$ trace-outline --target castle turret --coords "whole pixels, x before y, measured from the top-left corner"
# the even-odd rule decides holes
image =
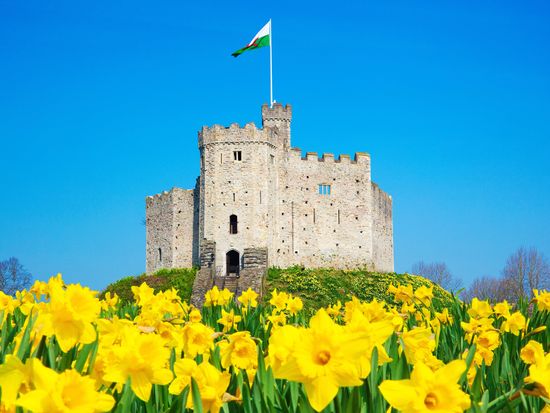
[[[279,103],[275,103],[272,108],[265,104],[262,107],[262,126],[265,128],[277,128],[280,142],[281,142],[284,149],[290,148],[290,128],[292,116],[292,108],[290,104],[284,106]]]

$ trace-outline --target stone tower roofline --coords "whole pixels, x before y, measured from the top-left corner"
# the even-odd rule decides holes
[[[210,126],[203,126],[198,135],[199,148],[212,143],[223,143],[265,142],[272,144],[277,144],[274,133],[282,133],[288,135],[285,139],[290,140],[289,132],[292,115],[292,108],[290,104],[284,106],[279,103],[275,103],[271,109],[266,103],[262,107],[262,128],[258,128],[253,122],[249,122],[243,128],[237,123],[233,123],[227,127],[217,124]]]
[[[273,107],[270,108],[268,104],[264,103],[262,106],[262,119],[264,127],[269,126],[271,122],[281,122],[290,123],[292,118],[292,107],[289,103],[285,106],[279,103],[274,103]]]
[[[204,126],[198,134],[198,140],[199,148],[205,145],[213,143],[222,143],[255,142],[253,141],[270,143],[271,139],[271,134],[269,130],[265,130],[257,127],[253,122],[249,122],[243,128],[237,123],[232,123],[230,126],[226,127],[216,124],[210,127]]]

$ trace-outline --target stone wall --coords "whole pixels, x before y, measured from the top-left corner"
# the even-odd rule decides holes
[[[151,273],[163,268],[190,268],[196,263],[195,242],[198,225],[198,217],[196,217],[195,198],[194,190],[184,190],[177,187],[146,199],[146,272]]]
[[[286,267],[299,264],[308,267],[328,267],[345,268],[372,267],[372,239],[370,164],[370,156],[365,153],[357,153],[352,161],[348,155],[340,155],[336,160],[333,154],[323,154],[320,158],[316,152],[308,152],[303,158],[299,149],[293,148],[288,157],[285,167],[287,173],[284,183],[279,187],[280,199],[277,218],[277,241],[270,249],[271,253],[270,260],[275,266]],[[324,193],[320,193],[320,185],[324,186]]]
[[[204,303],[205,294],[208,290],[212,288],[213,284],[214,277],[213,272],[213,268],[208,267],[204,267],[197,271],[193,285],[191,299],[191,304],[200,309]]]
[[[216,258],[216,242],[214,241],[203,239],[200,246],[200,268],[215,268]]]
[[[173,262],[172,250],[173,240],[173,214],[172,197],[170,192],[164,192],[154,196],[148,196],[146,199],[146,272],[151,273],[161,268],[173,268]]]
[[[385,272],[394,272],[394,266],[393,230],[392,209],[392,198],[378,187],[379,186],[372,182],[373,228],[373,236],[372,240],[373,250],[373,260],[377,270]]]
[[[239,294],[250,288],[256,292],[261,296],[263,296],[264,290],[264,286],[267,273],[268,263],[268,252],[266,248],[248,248],[244,250],[243,263],[243,268],[241,271],[239,279],[239,289],[238,287]]]

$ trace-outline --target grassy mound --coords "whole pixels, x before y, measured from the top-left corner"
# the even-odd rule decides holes
[[[369,301],[375,299],[389,303],[394,304],[393,295],[387,293],[389,285],[410,284],[415,291],[419,286],[433,287],[434,296],[433,303],[437,309],[448,306],[451,301],[451,295],[445,290],[423,277],[409,274],[385,273],[370,272],[365,270],[310,269],[295,266],[286,269],[272,268],[268,271],[267,288],[269,292],[275,288],[280,291],[285,291],[298,296],[303,300],[305,308],[317,308],[333,304],[339,300],[343,302],[349,300],[352,295],[362,300]]]
[[[151,275],[143,274],[136,276],[131,276],[125,277],[113,283],[109,284],[101,294],[102,298],[107,292],[116,293],[122,301],[127,302],[133,301],[133,294],[131,290],[131,286],[138,286],[145,282],[157,292],[167,290],[174,287],[178,292],[180,297],[184,300],[190,301],[191,293],[193,284],[197,269],[193,268],[190,269],[182,268],[180,269],[163,269]]]
[[[448,305],[451,297],[449,293],[437,285],[422,277],[408,274],[384,273],[369,272],[364,270],[307,269],[297,266],[285,269],[269,268],[265,291],[271,291],[275,288],[279,291],[285,291],[300,297],[304,302],[304,306],[308,309],[315,309],[335,303],[339,300],[343,302],[354,296],[362,300],[370,301],[374,299],[394,304],[392,295],[387,293],[388,285],[393,284],[411,284],[414,290],[421,286],[433,286],[435,307],[439,309]],[[197,269],[163,269],[152,275],[129,276],[115,282],[106,287],[102,295],[109,291],[118,294],[123,301],[133,301],[133,296],[130,288],[145,282],[157,291],[163,291],[173,287],[177,289],[181,298],[188,301],[191,295],[192,286]]]

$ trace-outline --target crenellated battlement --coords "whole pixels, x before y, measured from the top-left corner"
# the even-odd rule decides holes
[[[188,190],[177,187],[174,187],[167,191],[166,190],[160,193],[149,196],[146,196],[146,205],[148,206],[155,203],[171,201],[173,197],[181,196],[185,196],[186,193],[192,193],[194,192],[193,188]]]
[[[277,122],[283,122],[290,123],[292,119],[292,107],[289,103],[285,106],[279,103],[274,103],[273,107],[269,107],[269,105],[265,104],[262,105],[262,116],[263,126],[266,127],[274,126],[273,124]]]
[[[306,152],[305,156],[302,156],[302,149],[295,147],[290,148],[290,159],[299,159],[303,161],[315,161],[329,163],[357,164],[368,165],[370,162],[370,155],[365,152],[356,152],[352,160],[349,154],[341,154],[336,157],[333,153],[323,153],[320,157],[317,152]]]
[[[243,128],[237,123],[232,123],[230,126],[226,127],[216,124],[210,127],[204,126],[198,134],[198,140],[199,148],[205,145],[213,143],[234,143],[255,142],[259,141],[272,142],[272,132],[263,129],[257,128],[253,122],[249,122]]]

